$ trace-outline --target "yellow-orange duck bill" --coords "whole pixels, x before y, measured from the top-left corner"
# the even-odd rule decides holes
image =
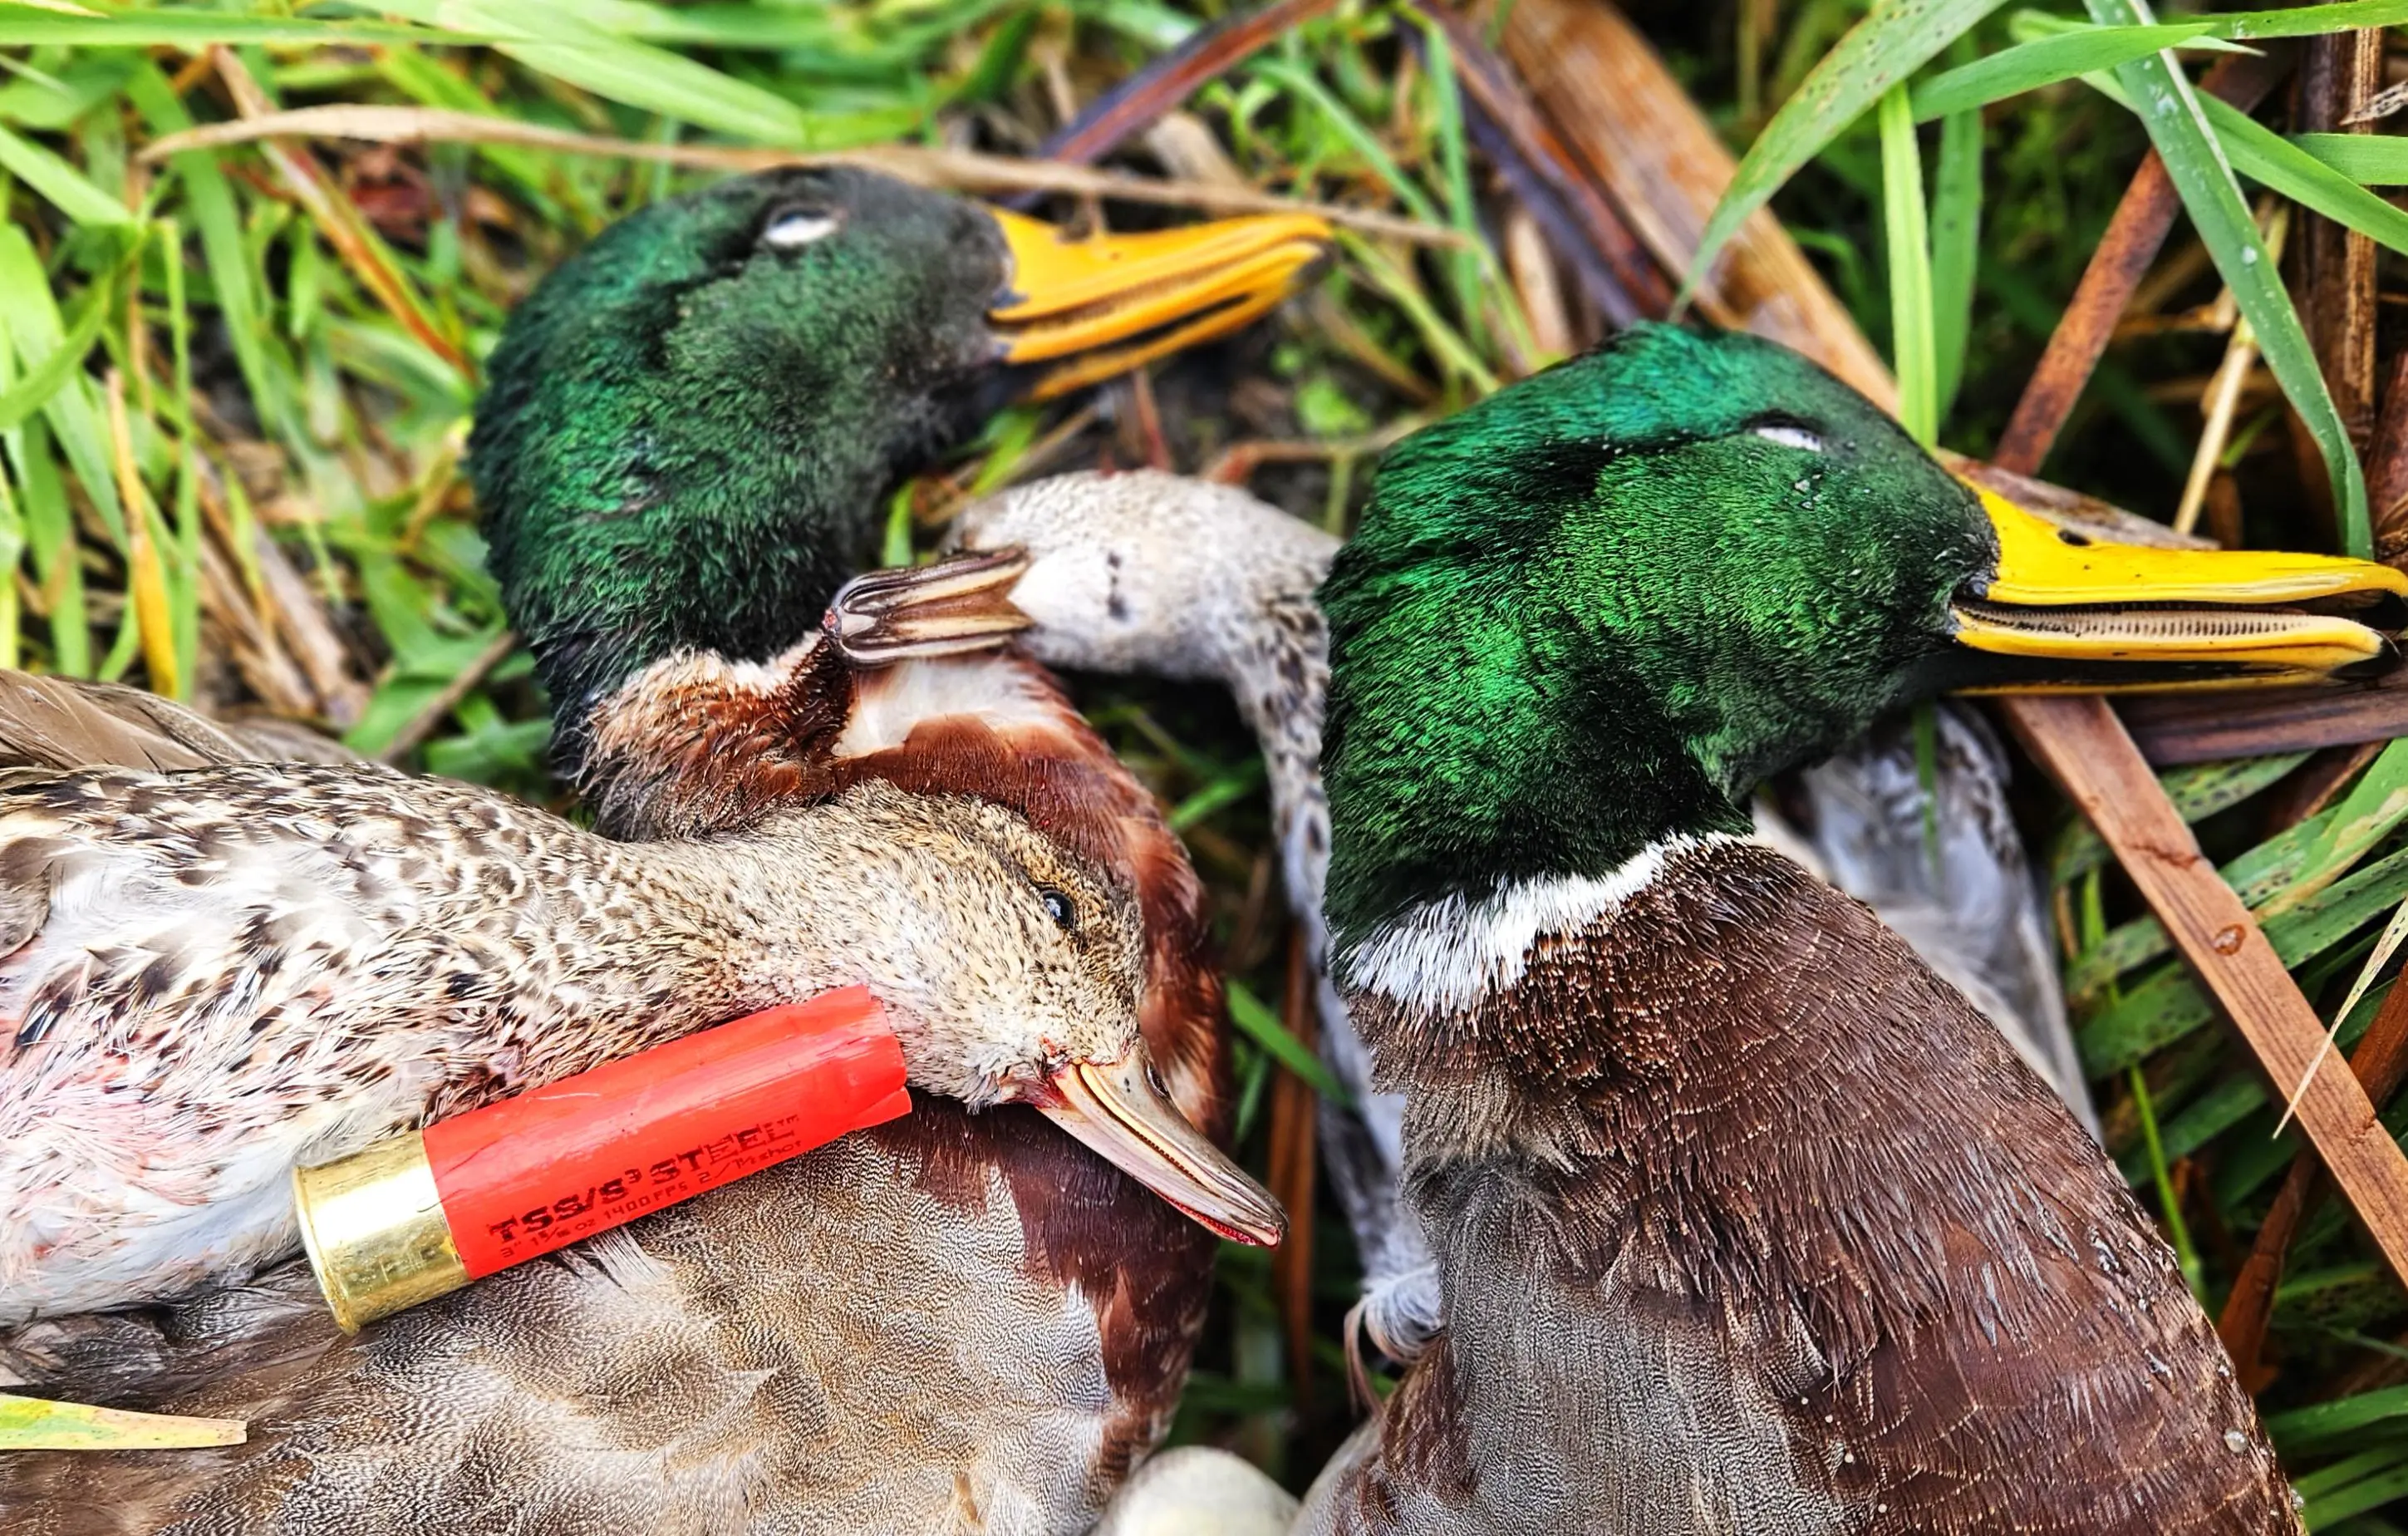
[[[1034,1099],[1037,1108],[1060,1127],[1209,1229],[1231,1241],[1260,1246],[1276,1245],[1285,1235],[1286,1217],[1275,1198],[1204,1138],[1168,1099],[1152,1069],[1141,1042],[1119,1061],[1109,1063],[1073,1062],[1052,1076],[1048,1091]]]
[[[2392,642],[2363,619],[2397,629],[2408,592],[2408,574],[2359,560],[2288,553],[2163,548],[2112,541],[2073,525],[2060,525],[1977,486],[2001,551],[1997,571],[1955,603],[1957,686],[1971,692],[2148,691],[2300,682],[2384,670],[2398,659]]]
[[[987,312],[1002,340],[1007,363],[1043,366],[1028,394],[1041,399],[1129,370],[1143,363],[1233,331],[1277,304],[1326,249],[1332,233],[1324,220],[1302,214],[1253,215],[1157,232],[1074,237],[1048,223],[1003,209],[990,208],[1010,251],[1013,271],[1010,288]]]

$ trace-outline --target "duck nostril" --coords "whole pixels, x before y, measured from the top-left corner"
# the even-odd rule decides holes
[[[1149,1061],[1145,1069],[1145,1075],[1148,1085],[1158,1095],[1165,1098],[1168,1098],[1169,1095],[1167,1084],[1156,1066]]]
[[[2057,535],[2060,541],[2069,546],[2077,548],[2089,547],[2093,541],[2089,537],[2074,530],[2066,528],[2058,528]]]

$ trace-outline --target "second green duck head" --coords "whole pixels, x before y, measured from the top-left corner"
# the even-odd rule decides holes
[[[1830,754],[1885,711],[1947,690],[2038,691],[2283,682],[2385,667],[2391,643],[2347,614],[2395,624],[2408,579],[2386,567],[2314,555],[2138,547],[2051,522],[1953,478],[1868,401],[1796,353],[1756,338],[1645,324],[1404,441],[1382,464],[1364,521],[1325,585],[1334,673],[1324,759],[1334,829],[1328,912],[1340,953],[1406,905],[1552,876],[1605,876],[1668,834],[1746,833],[1745,794],[1765,774]]]
[[[514,315],[493,358],[469,451],[496,575],[563,721],[568,755],[586,708],[632,671],[676,649],[714,650],[735,660],[760,660],[808,634],[838,584],[861,567],[891,484],[966,437],[1009,397],[1055,394],[1240,326],[1278,301],[1322,251],[1327,226],[1309,216],[1262,215],[1154,233],[1074,239],[1040,222],[854,169],[796,167],[734,179],[652,206],[613,226],[548,278]]]

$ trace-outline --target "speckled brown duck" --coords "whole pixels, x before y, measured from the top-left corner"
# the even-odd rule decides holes
[[[2190,683],[2389,664],[2389,645],[2329,606],[2390,605],[2408,583],[2388,568],[2310,556],[2133,550],[2073,535],[1952,480],[1873,407],[1795,354],[1761,341],[1644,325],[1398,445],[1321,595],[1330,622],[1331,695],[1323,763],[1334,848],[1327,897],[1338,976],[1384,1084],[1406,1094],[1404,1186],[1436,1257],[1443,1328],[1305,1500],[1302,1532],[1870,1533],[2078,1535],[2297,1531],[2293,1496],[2171,1251],[2066,1107],[1983,1020],[1868,912],[1746,836],[1745,793],[1761,775],[1835,749],[1877,713],[1945,688]]]
[[[341,1156],[406,1126],[531,1088],[715,1021],[848,984],[867,984],[896,1012],[909,1054],[931,1029],[961,1031],[970,1005],[948,988],[999,985],[1018,949],[982,969],[966,942],[988,912],[1010,938],[1007,908],[939,909],[936,884],[879,825],[832,816],[833,794],[735,819],[735,829],[666,843],[614,843],[475,787],[410,779],[374,765],[274,763],[156,773],[13,769],[0,795],[0,1021],[12,1036],[0,1057],[0,1324],[185,1296],[208,1281],[240,1281],[298,1242],[287,1186],[294,1166]],[[1024,1084],[1010,1053],[996,1052],[999,1074],[919,1072],[917,1084],[968,1108],[1030,1102],[1219,1231],[1257,1242],[1276,1236],[1264,1199],[1186,1199],[1172,1166],[1211,1164],[1207,1183],[1244,1182],[1170,1111],[1140,1040],[1107,1070],[1058,1014],[1018,1027],[1059,1040],[1063,1070]],[[1018,575],[1017,558],[982,557],[856,581],[830,609],[824,700],[838,720],[847,714],[855,666],[839,650],[893,657],[1010,633],[1025,623],[996,593]],[[159,762],[199,748],[238,757],[243,743],[165,702],[123,690],[0,674],[0,735],[18,760],[64,750]],[[1070,898],[1033,875],[1032,887],[1077,931]],[[80,727],[42,733],[31,717],[64,705]],[[890,784],[857,786],[907,805]]]
[[[883,491],[1015,393],[1048,393],[1228,329],[1272,303],[1320,247],[1315,220],[1242,220],[1150,236],[1069,243],[1040,225],[857,172],[791,171],[738,179],[638,214],[552,276],[516,317],[492,368],[471,457],[511,610],[553,694],[562,759],[597,798],[605,830],[627,837],[726,826],[871,779],[958,793],[1020,811],[1073,855],[1135,884],[1147,940],[1142,1032],[1170,1098],[1208,1127],[1222,1114],[1219,989],[1208,967],[1199,888],[1155,807],[1038,670],[1022,662],[901,663],[830,733],[823,653],[801,643],[877,527]],[[974,1116],[936,1105],[787,1171],[781,1194],[810,1215],[776,1287],[845,1323],[846,1351],[817,1357],[824,1378],[788,1377],[805,1415],[785,1428],[846,1497],[784,1529],[1079,1531],[1168,1420],[1209,1292],[1210,1237],[1090,1154],[1063,1155],[1039,1116],[1009,1109]],[[621,731],[589,762],[593,721],[634,721],[669,703],[661,735]],[[729,1529],[710,1503],[698,1529]]]
[[[336,1150],[435,1109],[556,1077],[712,1019],[864,981],[885,1003],[914,1086],[969,1104],[1028,1103],[1115,1158],[1138,1142],[1202,1174],[1194,1194],[1242,1223],[1276,1222],[1271,1202],[1158,1099],[1138,1034],[1144,946],[1133,893],[992,804],[866,782],[703,840],[617,844],[485,791],[363,766],[242,765],[165,773],[93,769],[0,795],[0,912],[22,944],[0,983],[21,1028],[7,1066],[11,1090],[30,1076],[50,1091],[0,1110],[12,1137],[58,1148],[78,1134],[106,1165],[76,1187],[121,1199],[113,1218],[55,1228],[121,1241],[154,1202],[182,1192],[221,1235],[243,1226],[246,1202],[162,1184],[239,1183],[244,1145],[272,1163],[298,1138]],[[846,1194],[876,1150],[846,1141],[351,1336],[338,1335],[298,1260],[170,1308],[43,1318],[0,1342],[0,1382],[116,1405],[250,1420],[247,1443],[210,1451],[0,1454],[0,1505],[11,1531],[385,1531],[494,1529],[493,1500],[508,1499],[509,1529],[592,1531],[881,1529],[899,1490],[918,1500],[924,1529],[1024,1529],[1037,1512],[927,1465],[895,1467],[897,1447],[942,1443],[964,1467],[1013,1446],[980,1443],[978,1414],[1011,1403],[1030,1442],[1057,1431],[1046,1401],[1083,1377],[1075,1350],[1056,1363],[962,1351],[984,1314],[925,1280],[945,1260]],[[924,1378],[903,1398],[872,1400],[854,1388],[865,1347],[913,1351]],[[50,1188],[10,1188],[8,1231],[73,1204]],[[868,1264],[829,1285],[830,1250]],[[212,1115],[241,1135],[213,1162]]]

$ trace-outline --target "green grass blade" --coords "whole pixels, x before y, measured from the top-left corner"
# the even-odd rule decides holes
[[[2370,1471],[2357,1480],[2319,1497],[2311,1497],[2300,1516],[2311,1531],[2328,1530],[2338,1521],[2382,1507],[2408,1496],[2408,1445],[2395,1444],[2367,1455],[2365,1460]]]
[[[1936,441],[1938,403],[1931,263],[1919,148],[1906,89],[1901,84],[1883,94],[1878,108],[1883,173],[1883,208],[1892,309],[1894,368],[1899,380],[1900,422],[1912,438],[1928,448]]]
[[[1403,203],[1411,216],[1426,223],[1441,224],[1448,222],[1420,185],[1405,174],[1374,134],[1317,78],[1283,60],[1265,59],[1254,65],[1250,73],[1282,87],[1312,106],[1347,145],[1365,160],[1372,171]]]
[[[2253,12],[2198,15],[2186,21],[2212,27],[2218,36],[2230,39],[2269,38],[2319,35],[2408,22],[2408,0],[2347,0],[2337,3]]]
[[[2304,761],[2307,754],[2297,753],[2206,762],[2172,768],[2159,775],[2160,786],[2186,824],[2193,824],[2264,791]],[[2064,883],[2107,863],[2111,853],[2086,819],[2076,817],[2069,825],[2051,855],[2049,879],[2052,885]]]
[[[2189,23],[2124,27],[2086,27],[2022,43],[1930,78],[1914,88],[1912,100],[1915,118],[1919,122],[1971,110],[2040,88],[2150,56],[2164,50],[2180,47],[2209,47],[2222,50],[2245,51],[2214,36],[2211,25]]]
[[[17,176],[78,223],[96,227],[130,230],[136,223],[136,215],[51,151],[0,127],[0,167]]]
[[[1818,63],[1750,147],[1707,224],[1684,279],[1680,303],[1684,303],[1742,223],[1766,203],[1791,176],[1891,89],[1995,9],[2001,0],[1877,0],[1871,10]]]
[[[2128,1085],[2143,1136],[2149,1166],[2167,1235],[2176,1254],[2179,1267],[2189,1289],[2197,1296],[2202,1289],[2200,1262],[2183,1216],[2159,1133],[2155,1109],[2143,1072],[2137,1064],[2128,1069]]]
[[[35,411],[43,409],[76,374],[97,339],[108,316],[112,284],[105,280],[93,284],[86,293],[81,312],[69,328],[64,342],[23,376],[0,392],[0,433],[13,429]]]
[[[809,113],[784,98],[678,53],[618,36],[563,10],[546,10],[539,32],[527,24],[525,8],[492,0],[389,0],[380,7],[429,24],[500,36],[497,50],[536,70],[605,98],[749,140],[801,148],[826,148]]]
[[[2335,806],[2308,851],[2301,879],[2267,907],[2270,913],[2284,911],[2329,884],[2408,819],[2408,738],[2388,743]]]
[[[2312,1444],[2386,1420],[2408,1417],[2408,1385],[2367,1392],[2331,1401],[2316,1403],[2267,1416],[2264,1428],[2287,1456]]]
[[[1931,277],[1935,358],[1937,373],[1935,421],[1945,423],[1964,377],[1979,259],[1982,208],[1983,125],[1979,111],[1955,111],[1942,119],[1931,204]]]
[[[2202,99],[2207,114],[2237,173],[2395,250],[2408,253],[2408,216],[2316,156],[2229,106],[2211,97]]]
[[[2408,138],[2390,136],[2340,134],[2301,134],[2289,136],[2288,142],[2335,172],[2363,186],[2408,186]]]
[[[1477,330],[1481,317],[1482,266],[1478,252],[1480,238],[1477,207],[1473,197],[1468,144],[1453,50],[1442,26],[1422,17],[1426,61],[1435,109],[1435,136],[1446,194],[1449,223],[1473,242],[1469,247],[1449,253],[1445,265],[1459,316],[1467,330]]]
[[[191,151],[172,157],[170,166],[183,186],[225,334],[260,420],[271,423],[281,418],[280,399],[263,348],[261,306],[234,193],[214,153]],[[128,94],[152,132],[163,135],[191,128],[194,122],[165,76],[147,59],[128,81]]]
[[[490,36],[431,31],[384,22],[243,15],[197,9],[108,9],[90,5],[88,8],[103,13],[89,19],[13,8],[0,10],[0,48],[55,46],[76,47],[172,48],[191,53],[212,43],[288,45],[489,41]],[[405,7],[380,5],[379,9],[399,11]],[[523,29],[512,27],[500,35],[520,35]]]
[[[1353,1097],[1314,1052],[1291,1034],[1276,1012],[1234,977],[1226,982],[1226,996],[1231,1021],[1290,1071],[1312,1085],[1321,1096],[1336,1103],[1350,1104]]]
[[[2365,559],[2372,554],[2366,486],[2360,466],[2322,375],[2317,359],[2196,92],[2167,54],[2123,65],[2114,75],[2143,123],[2212,260],[2258,338],[2261,353],[2315,442],[2326,466],[2346,552]],[[2104,24],[2144,24],[2150,18],[2141,0],[2085,0],[2093,19]]]
[[[77,375],[49,395],[42,410],[74,475],[121,550],[125,546],[125,528],[108,438],[90,381]],[[22,361],[33,371],[69,341],[46,273],[23,231],[14,224],[0,227],[0,316]]]

